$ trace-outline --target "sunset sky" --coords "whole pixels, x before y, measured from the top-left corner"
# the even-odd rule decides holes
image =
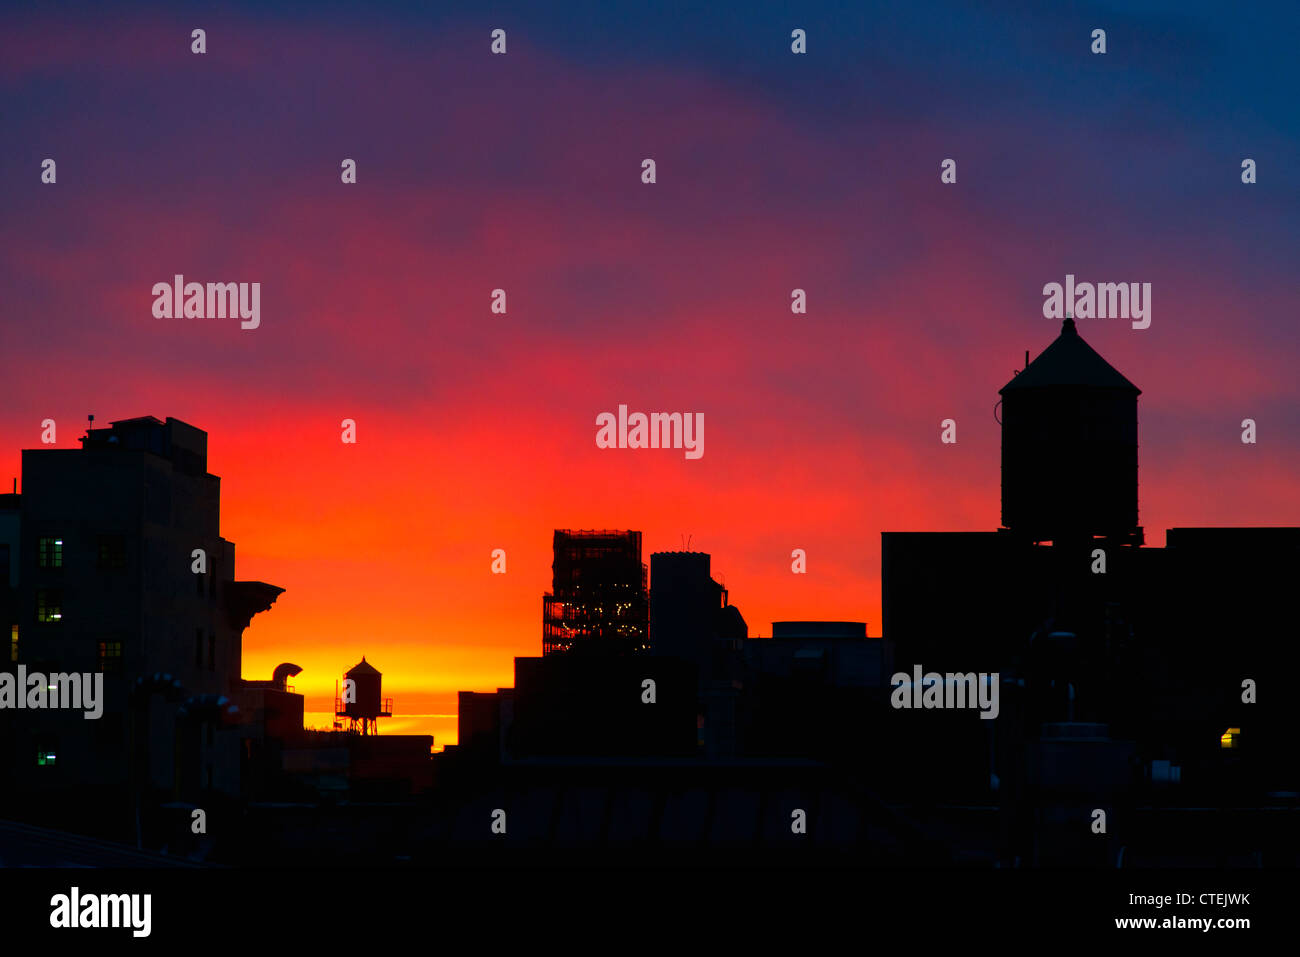
[[[861,619],[879,636],[881,531],[995,529],[999,523],[998,389],[1060,332],[1041,312],[1046,282],[1151,282],[1152,326],[1080,318],[1079,333],[1140,389],[1140,519],[1153,546],[1171,525],[1300,525],[1297,295],[1300,127],[1295,5],[1105,4],[644,4],[577,2],[381,6],[223,4],[112,13],[98,4],[0,13],[0,477],[6,492],[47,417],[58,422],[58,447],[75,448],[86,421],[172,415],[209,432],[209,470],[222,478],[222,535],[236,543],[236,575],[287,589],[245,632],[244,677],[265,679],[279,661],[296,662],[309,713],[329,710],[335,681],[363,655],[380,669],[398,712],[380,731],[433,733],[439,746],[455,742],[455,692],[512,685],[514,656],[541,654],[541,594],[549,588],[553,528],[634,528],[644,532],[645,550],[704,549],[756,635],[787,618]],[[180,273],[189,281],[261,282],[261,328],[242,331],[237,320],[154,319],[152,285]],[[705,453],[597,449],[595,417],[623,403],[634,411],[704,412]],[[507,30],[508,54],[489,54],[490,31]],[[807,289],[808,315],[790,314],[793,288]],[[1240,442],[1242,418],[1257,420],[1258,445]],[[791,54],[791,29],[807,30],[808,54]],[[791,574],[791,549],[807,550],[808,574]],[[507,315],[489,312],[492,289],[507,290]],[[491,575],[492,549],[506,549],[508,574]],[[1107,54],[1089,52],[1094,27],[1107,29]],[[957,420],[957,444],[940,444],[942,419]],[[207,30],[207,54],[189,52],[194,27]],[[357,160],[357,184],[340,183],[342,159]],[[342,419],[356,419],[358,444],[340,442]],[[957,160],[957,184],[940,183],[940,162]],[[1258,183],[1241,183],[1242,159],[1257,161]],[[57,160],[57,184],[40,181],[44,158]],[[657,161],[657,183],[640,182],[645,157]]]

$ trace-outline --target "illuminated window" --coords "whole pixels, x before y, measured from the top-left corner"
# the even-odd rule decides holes
[[[117,674],[121,672],[122,660],[122,641],[98,641],[98,649],[99,671],[109,674]]]
[[[56,753],[54,750],[38,749],[37,754],[37,766],[54,766],[56,763]]]
[[[17,662],[19,657],[19,628],[17,624],[11,625],[11,649],[10,654],[11,662]]]
[[[1221,737],[1221,749],[1235,749],[1239,747],[1239,743],[1241,732],[1241,728],[1229,728]]]
[[[37,621],[42,622],[57,622],[62,620],[61,607],[61,591],[54,589],[43,589],[37,591]]]
[[[42,568],[63,568],[63,539],[48,537],[41,537],[38,542],[38,565]]]

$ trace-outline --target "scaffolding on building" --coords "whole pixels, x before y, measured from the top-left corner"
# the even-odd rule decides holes
[[[648,568],[641,560],[641,531],[567,530],[554,531],[553,590],[543,595],[543,654],[569,653],[635,653],[648,651]]]

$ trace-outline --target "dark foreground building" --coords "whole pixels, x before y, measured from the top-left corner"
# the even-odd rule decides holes
[[[235,798],[240,792],[240,719],[234,703],[240,691],[242,633],[254,615],[270,607],[282,590],[269,584],[235,578],[235,546],[220,535],[220,479],[207,471],[207,434],[175,418],[144,417],[113,422],[107,429],[89,429],[78,449],[23,450],[21,493],[0,504],[7,519],[9,564],[4,629],[10,640],[3,666],[11,672],[74,673],[103,677],[102,715],[87,721],[83,711],[66,708],[0,712],[0,761],[6,769],[0,814],[63,822],[76,819],[84,830],[134,836],[135,806],[160,799],[197,800],[201,794]]]

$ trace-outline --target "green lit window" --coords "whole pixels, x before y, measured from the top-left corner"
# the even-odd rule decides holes
[[[62,538],[41,537],[38,542],[38,565],[42,568],[63,568],[63,542]]]
[[[37,621],[42,622],[57,622],[62,620],[61,605],[61,591],[52,589],[43,589],[37,591]]]
[[[37,766],[55,766],[56,762],[56,753],[54,750],[42,749],[37,750]]]

